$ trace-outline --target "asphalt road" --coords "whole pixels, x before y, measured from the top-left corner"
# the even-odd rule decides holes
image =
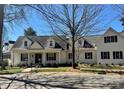
[[[124,87],[124,75],[112,74],[101,75],[101,74],[84,73],[74,72],[43,72],[41,73],[24,73],[8,75],[0,75],[0,88],[3,89],[52,89],[50,88],[59,89],[123,89]]]

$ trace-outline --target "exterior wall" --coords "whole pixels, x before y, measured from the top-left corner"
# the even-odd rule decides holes
[[[90,63],[88,64],[97,63],[96,54],[96,50],[82,50],[84,51],[80,51],[79,56],[79,63],[88,63],[86,64]],[[85,53],[88,52],[92,52],[92,59],[85,59]]]
[[[66,63],[67,61],[67,51],[61,51],[60,54],[60,63]]]
[[[110,31],[106,32],[103,36],[103,38],[102,36],[97,44],[97,63],[106,64],[113,64],[111,63],[116,64],[122,63],[123,65],[124,63],[124,38],[119,34],[113,31]],[[118,41],[117,43],[104,43],[104,36],[111,36],[112,35],[117,35]],[[122,51],[123,53],[123,59],[113,59],[113,51]],[[110,53],[110,59],[101,59],[101,52],[105,52],[103,51],[109,51]]]
[[[14,52],[13,55],[13,59],[12,57],[13,61],[13,65],[16,66],[19,64],[20,64],[20,53],[18,53]]]
[[[81,49],[75,52],[75,58],[76,62],[83,63],[91,63],[89,64],[96,63],[97,62],[96,55],[96,50],[92,49],[82,49],[84,50]],[[85,52],[92,52],[92,59],[85,59]],[[66,59],[67,57],[67,62],[73,62],[71,61],[73,60],[68,58],[68,53],[71,53],[71,51],[69,51],[68,50],[67,55]]]

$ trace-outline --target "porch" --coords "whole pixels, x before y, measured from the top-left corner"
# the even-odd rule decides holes
[[[56,64],[56,65],[60,63],[61,59],[60,57],[61,57],[60,53],[61,53],[60,49],[59,51],[48,51],[50,50],[45,51],[41,50],[43,51],[39,50],[40,51],[36,50],[38,51],[34,50],[24,50],[26,51],[22,50],[24,51],[16,51],[16,53],[13,52],[13,55],[15,56],[12,57],[13,61],[13,65],[22,64],[24,64],[30,66],[35,66],[33,65],[37,66],[35,65],[42,66],[52,65]],[[17,62],[18,61],[20,62]]]
[[[20,60],[22,64],[27,64],[25,65],[32,66],[30,65],[35,66],[33,65],[37,66],[35,65],[40,66],[55,65],[56,63],[56,65],[60,63],[60,53],[58,52],[50,53],[52,52],[49,52],[45,53],[21,53],[20,55],[20,59],[22,60]]]

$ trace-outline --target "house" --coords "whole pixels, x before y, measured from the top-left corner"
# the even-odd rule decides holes
[[[61,37],[53,36],[21,36],[17,39],[16,43],[13,46],[11,50],[11,57],[12,65],[25,64],[29,65],[30,66],[32,64],[36,64],[44,66],[46,66],[49,64],[53,65],[56,64],[58,65],[63,64],[70,64],[72,61],[71,45],[69,45],[70,39],[65,37],[66,36],[59,36]],[[76,62],[82,63],[86,63],[91,64],[89,63],[104,64],[124,64],[124,58],[123,54],[124,50],[124,34],[122,31],[121,33],[116,31],[112,28],[109,28],[103,35],[95,36],[86,36],[77,41],[75,45],[76,49],[75,52]]]
[[[11,61],[11,51],[10,51],[13,46],[15,42],[16,41],[9,41],[5,43],[4,42],[3,49],[3,59],[8,61],[8,62],[10,66],[12,62]]]

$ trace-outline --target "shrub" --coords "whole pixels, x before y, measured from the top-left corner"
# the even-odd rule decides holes
[[[5,65],[3,66],[8,66],[8,60],[2,60],[4,61],[0,61],[0,66]]]
[[[4,61],[0,61],[0,65],[2,70],[5,70],[6,68],[7,65],[8,67],[8,60],[2,60]]]
[[[25,68],[26,66],[26,64],[22,63],[20,63],[16,66]]]
[[[98,74],[106,74],[106,71],[99,71]]]
[[[114,63],[110,64],[113,65],[114,65]]]
[[[89,65],[91,66],[91,67],[95,65],[95,63],[93,63]]]
[[[107,62],[105,65],[108,66]]]
[[[120,62],[119,65],[119,66],[123,66]]]

